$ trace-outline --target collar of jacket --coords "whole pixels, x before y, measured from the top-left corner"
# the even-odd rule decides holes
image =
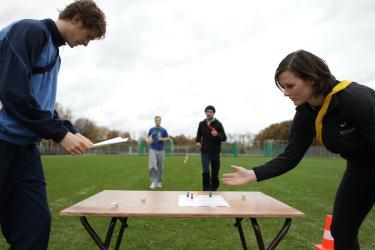
[[[54,46],[57,48],[63,45],[65,45],[65,41],[62,36],[57,27],[55,23],[52,19],[44,19],[40,21],[46,26],[49,31],[51,35]]]

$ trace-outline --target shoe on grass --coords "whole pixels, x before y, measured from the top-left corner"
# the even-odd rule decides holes
[[[157,185],[157,184],[153,182],[153,184],[152,182],[149,188],[153,190],[156,189]]]

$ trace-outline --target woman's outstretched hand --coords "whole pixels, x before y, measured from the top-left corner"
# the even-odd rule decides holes
[[[234,185],[234,186],[247,184],[257,180],[255,173],[253,170],[248,170],[242,167],[238,166],[231,165],[230,167],[236,172],[224,174],[222,180],[223,184],[230,185]]]

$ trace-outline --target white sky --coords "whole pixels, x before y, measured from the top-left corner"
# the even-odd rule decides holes
[[[85,117],[94,121],[97,125],[129,132],[136,137],[153,126],[153,116],[162,115],[162,125],[172,135],[183,134],[194,137],[199,121],[204,118],[204,107],[211,104],[217,108],[216,116],[223,124],[227,133],[256,133],[273,123],[291,119],[294,114],[294,106],[275,86],[273,80],[274,72],[280,61],[289,53],[299,49],[304,49],[314,53],[326,61],[334,75],[339,79],[348,79],[375,88],[375,0],[317,0],[313,1],[291,0],[286,1],[212,0],[96,0],[97,5],[106,13],[108,25],[106,39],[92,42],[88,47],[71,48],[65,45],[60,51],[62,63],[60,71],[57,101],[65,107],[71,109],[75,118]],[[0,28],[18,19],[27,18],[42,19],[47,18],[57,19],[58,11],[71,2],[66,0],[42,0],[24,1],[2,0],[0,7]]]

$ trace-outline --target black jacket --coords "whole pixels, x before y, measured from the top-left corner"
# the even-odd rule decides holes
[[[227,138],[222,124],[216,119],[214,121],[210,123],[211,128],[209,128],[207,124],[207,120],[205,119],[199,123],[199,125],[196,138],[196,142],[202,143],[201,144],[201,152],[206,153],[211,153],[215,154],[220,153],[221,149],[221,142],[225,142]],[[216,129],[217,133],[217,136],[212,136],[211,134],[211,130],[212,128]]]
[[[333,95],[332,99],[326,114],[323,120],[322,139],[325,146],[329,151],[339,154],[348,161],[348,166],[354,165],[366,168],[375,168],[375,90],[354,82],[345,89]],[[296,108],[296,112],[293,121],[290,135],[287,146],[283,152],[275,158],[261,166],[253,168],[259,181],[274,177],[282,174],[294,168],[299,162],[311,144],[315,135],[315,120],[319,110],[315,110],[307,103]]]

